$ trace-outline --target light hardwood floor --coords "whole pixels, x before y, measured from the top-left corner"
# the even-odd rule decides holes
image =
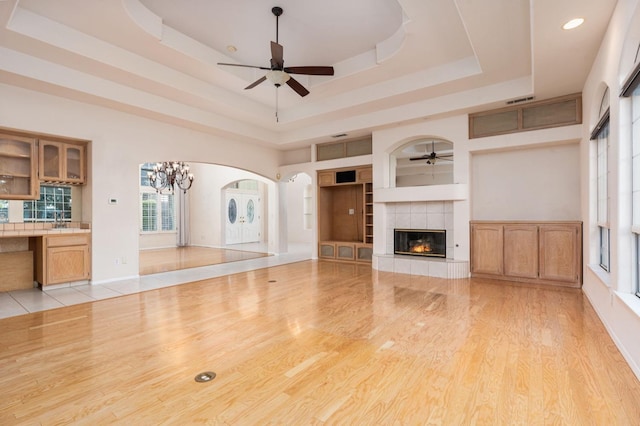
[[[0,320],[0,425],[27,424],[234,424],[459,425],[466,424],[489,425],[635,425],[640,424],[640,385],[580,290],[548,288],[479,279],[447,280],[371,271],[369,266],[307,261]],[[218,376],[210,383],[195,383],[196,373],[211,370]]]
[[[211,265],[251,259],[268,256],[268,253],[261,253],[238,250],[191,246],[185,247],[176,247],[160,249],[141,250],[139,254],[139,271],[140,275],[145,275]]]

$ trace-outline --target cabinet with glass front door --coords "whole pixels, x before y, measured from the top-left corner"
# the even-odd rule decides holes
[[[37,164],[36,159],[36,139],[24,136],[20,136],[9,133],[0,133],[0,199],[34,199],[38,197],[38,193],[39,187],[36,175]]]
[[[39,177],[41,181],[46,182],[58,183],[79,184],[85,183],[85,146],[68,142],[50,141],[41,139],[39,142]]]

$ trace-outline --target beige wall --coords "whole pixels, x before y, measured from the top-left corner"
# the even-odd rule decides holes
[[[534,221],[555,220],[580,220],[580,180],[579,144],[577,143],[563,145],[473,154],[471,161],[471,179],[472,208],[471,219],[476,220],[530,220]]]

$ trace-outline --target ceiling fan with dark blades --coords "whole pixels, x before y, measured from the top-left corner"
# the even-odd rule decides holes
[[[334,70],[332,66],[303,66],[285,67],[283,57],[283,46],[279,44],[278,35],[278,30],[279,16],[283,14],[283,9],[279,7],[273,7],[272,12],[276,17],[276,41],[271,41],[271,56],[270,67],[227,63],[218,63],[218,65],[251,68],[265,70],[267,71],[266,75],[257,80],[245,88],[245,90],[253,88],[267,80],[271,81],[277,88],[285,83],[301,96],[306,96],[310,92],[289,74],[312,75],[324,75],[329,76],[334,75]]]
[[[432,141],[432,148],[431,153],[422,155],[418,157],[410,157],[410,161],[423,160],[427,160],[425,164],[435,164],[437,159],[438,160],[453,161],[453,154],[437,155],[435,151],[435,141]]]

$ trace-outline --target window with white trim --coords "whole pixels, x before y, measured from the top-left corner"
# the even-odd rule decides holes
[[[630,97],[631,107],[631,113],[632,169],[632,235],[634,242],[634,278],[635,292],[640,298],[640,44],[639,44],[634,61],[634,67],[622,86],[621,97]]]
[[[597,179],[597,195],[596,199],[597,207],[597,223],[599,243],[599,265],[606,271],[610,271],[610,240],[609,207],[610,203],[608,155],[609,145],[609,91],[607,87],[604,93],[601,101],[600,110],[600,118],[596,126],[591,135],[591,140],[595,141],[597,157],[596,171]]]
[[[144,163],[140,169],[140,228],[142,232],[171,232],[176,230],[175,198],[173,194],[163,194],[157,193],[155,189],[149,185],[149,179],[147,173],[153,170],[154,163]]]
[[[23,201],[23,219],[24,223],[41,222],[71,221],[72,209],[71,187],[65,186],[60,186],[40,185],[40,196],[38,200]]]

